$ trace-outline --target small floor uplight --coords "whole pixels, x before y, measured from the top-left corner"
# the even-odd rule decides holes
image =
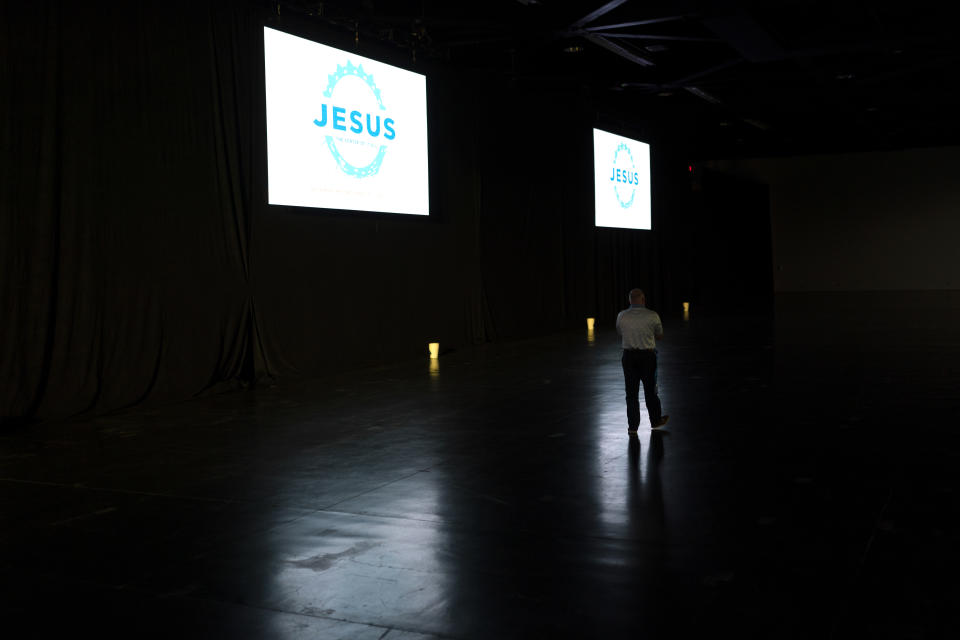
[[[593,331],[594,329],[595,322],[595,318],[591,317],[586,318],[587,326],[588,331]]]
[[[437,359],[439,356],[439,343],[433,342],[428,344],[429,354],[430,359]]]
[[[683,302],[683,316],[684,320],[689,320],[689,315],[690,303],[688,302]]]

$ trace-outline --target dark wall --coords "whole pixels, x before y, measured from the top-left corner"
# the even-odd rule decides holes
[[[344,48],[354,47],[352,37],[279,18],[258,6],[140,2],[118,9],[37,2],[3,10],[2,31],[2,152],[0,416],[7,420],[56,417],[177,399],[269,378],[312,375],[423,356],[429,339],[447,349],[580,327],[588,314],[609,326],[629,287],[644,286],[654,309],[668,304],[671,275],[661,262],[665,238],[680,238],[688,184],[668,178],[687,162],[669,143],[669,134],[633,118],[604,119],[577,87],[542,89],[508,77],[490,77],[422,61],[414,65],[405,52],[362,42],[358,53],[427,73],[431,145],[431,216],[424,218],[269,207],[265,203],[262,30],[265,23]],[[593,229],[590,129],[595,123],[654,143],[654,232]]]
[[[696,166],[691,178],[691,194],[687,233],[676,242],[685,264],[677,269],[687,276],[678,289],[695,308],[713,313],[750,312],[771,308],[773,292],[769,198],[767,185],[731,176]]]
[[[717,164],[717,170],[769,184],[772,222],[772,242],[777,292],[834,291],[921,291],[960,289],[960,262],[957,258],[955,238],[960,237],[960,185],[954,175],[960,149],[953,147],[880,152],[729,161]]]

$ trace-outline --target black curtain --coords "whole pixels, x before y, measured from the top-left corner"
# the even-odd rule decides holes
[[[279,15],[259,3],[145,2],[118,5],[42,2],[3,5],[0,23],[2,78],[0,132],[0,416],[6,422],[105,412],[145,402],[163,402],[284,377],[313,375],[425,356],[427,341],[440,340],[442,349],[582,327],[585,316],[612,317],[630,286],[643,286],[659,297],[658,234],[592,229],[591,103],[574,88],[535,89],[514,78],[473,73],[410,58],[409,53],[374,43],[355,44],[353,36]],[[428,218],[318,211],[266,206],[262,36],[264,23],[427,74],[431,154],[431,214]]]
[[[250,275],[249,235],[250,169],[239,159],[251,157],[250,115],[236,79],[250,55],[233,56],[235,49],[249,46],[251,11],[225,11],[195,3],[100,5],[39,2],[5,6],[2,23],[4,71],[2,263],[2,378],[0,408],[4,417],[56,416],[128,406],[150,397],[161,399],[185,397],[252,374],[254,366],[267,370],[262,352],[258,352]]]

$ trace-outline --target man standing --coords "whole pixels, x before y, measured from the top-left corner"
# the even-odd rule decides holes
[[[640,289],[632,289],[629,293],[630,307],[620,312],[617,317],[616,328],[622,339],[623,354],[621,359],[625,380],[628,427],[628,433],[635,434],[640,423],[639,388],[642,382],[646,405],[651,423],[651,428],[655,429],[661,427],[667,423],[669,416],[662,414],[662,408],[657,389],[657,363],[656,340],[664,338],[661,320],[657,313],[645,307],[645,293]]]

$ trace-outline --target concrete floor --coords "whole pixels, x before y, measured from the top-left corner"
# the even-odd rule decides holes
[[[651,432],[645,416],[638,438],[627,438],[617,340],[610,327],[464,350],[443,355],[436,367],[417,362],[80,420],[44,424],[0,434],[0,614],[11,637],[62,637],[64,633],[133,638],[333,638],[407,640],[434,638],[687,638],[733,634],[741,638],[958,638],[958,460],[960,456],[960,305],[900,316],[872,297],[873,310],[835,297],[779,300],[775,313],[756,316],[664,316],[667,336],[660,349],[660,391],[671,420],[663,431]]]

